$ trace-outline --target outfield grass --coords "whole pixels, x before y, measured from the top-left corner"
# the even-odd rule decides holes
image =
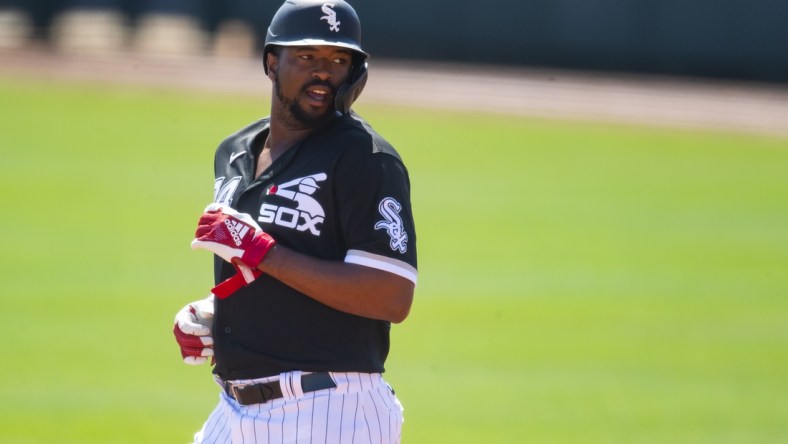
[[[376,107],[361,100],[358,110],[399,149],[411,171],[420,257],[420,283],[410,319],[394,328],[387,376],[405,405],[404,443],[783,443],[788,435],[788,138],[539,120]],[[267,113],[266,102],[218,95],[1,80],[0,85],[0,132],[2,220],[3,362],[0,372],[0,443],[185,443],[206,417],[218,397],[207,367],[183,366],[171,333],[172,316],[187,302],[204,296],[211,285],[209,256],[188,249],[196,218],[212,196],[212,155],[216,144],[230,132]]]

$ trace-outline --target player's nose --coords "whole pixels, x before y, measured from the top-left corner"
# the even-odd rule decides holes
[[[318,59],[315,65],[313,72],[313,77],[320,79],[321,81],[325,81],[329,79],[333,76],[333,65],[330,60],[324,59]]]

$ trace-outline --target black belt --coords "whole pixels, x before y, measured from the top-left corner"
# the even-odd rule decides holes
[[[240,404],[245,406],[264,403],[268,401],[280,398],[284,396],[281,390],[280,380],[270,382],[245,384],[234,384],[227,381],[222,381],[225,392]],[[328,373],[317,373],[305,374],[301,376],[301,384],[302,392],[306,393],[329,388],[335,388],[336,384]]]

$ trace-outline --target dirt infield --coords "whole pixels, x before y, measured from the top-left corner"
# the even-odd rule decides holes
[[[788,136],[788,86],[644,76],[607,75],[575,72],[410,62],[371,59],[370,79],[361,100],[395,105],[478,111],[506,114],[555,118],[620,122],[675,127],[716,129]],[[204,89],[265,97],[270,93],[269,82],[265,80],[260,60],[199,57],[154,58],[128,53],[116,53],[99,56],[67,55],[44,50],[0,51],[0,76],[90,82],[150,85],[182,89]]]

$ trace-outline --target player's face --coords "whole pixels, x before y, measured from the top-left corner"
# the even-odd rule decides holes
[[[275,107],[279,107],[283,117],[290,119],[304,127],[319,126],[334,117],[334,101],[337,89],[346,81],[351,69],[352,51],[343,48],[331,46],[297,46],[295,47],[282,47],[278,56],[274,57],[274,63],[270,64],[275,93]]]

